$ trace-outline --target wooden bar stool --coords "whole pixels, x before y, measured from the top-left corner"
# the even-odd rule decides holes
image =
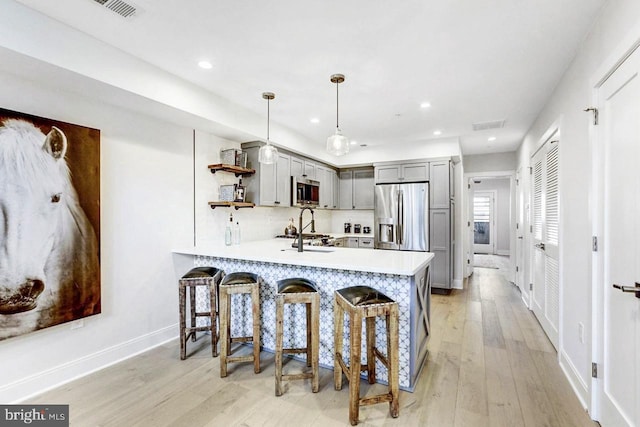
[[[351,425],[357,425],[360,406],[386,402],[390,402],[390,413],[393,418],[399,417],[399,370],[398,303],[373,288],[366,286],[355,286],[335,291],[334,304],[335,349],[334,366],[334,385],[336,390],[342,390],[342,373],[344,372],[349,382],[350,391],[349,418]],[[375,361],[377,357],[388,370],[388,393],[364,398],[360,398],[360,371],[366,371],[368,375],[368,383],[375,384]],[[377,316],[385,316],[386,321],[387,351],[386,357],[377,349],[376,344],[375,320]],[[345,310],[349,316],[350,358],[348,367],[342,358],[343,344],[344,314]],[[361,367],[361,348],[362,322],[366,318],[366,336],[367,362],[366,366]]]
[[[312,378],[312,390],[315,394],[319,389],[319,317],[320,297],[314,281],[302,278],[289,278],[277,282],[278,290],[276,297],[276,341],[275,364],[275,396],[282,396],[282,381]],[[283,348],[283,329],[284,307],[287,304],[306,304],[306,348]],[[283,375],[282,370],[283,354],[299,354],[306,353],[307,366],[312,367],[312,372],[304,373]]]
[[[220,317],[220,334],[221,346],[220,377],[227,377],[227,364],[238,362],[254,362],[254,371],[256,374],[260,372],[260,311],[259,278],[256,274],[245,272],[237,272],[226,275],[220,284],[219,289]],[[252,317],[253,335],[244,337],[231,337],[231,294],[250,294],[252,303]],[[253,355],[248,356],[231,357],[231,342],[252,342],[253,346]]]
[[[217,323],[217,288],[221,280],[224,275],[223,271],[213,267],[196,267],[187,272],[179,281],[180,351],[180,360],[186,359],[186,346],[187,340],[191,337],[192,341],[196,341],[196,332],[211,331],[212,358],[218,356],[217,347],[218,340]],[[209,294],[210,304],[210,311],[206,312],[196,312],[196,289],[200,286],[206,287]],[[186,327],[186,298],[187,288],[189,289],[190,309],[190,326]],[[196,322],[197,317],[206,317],[210,319],[210,325],[197,327]]]

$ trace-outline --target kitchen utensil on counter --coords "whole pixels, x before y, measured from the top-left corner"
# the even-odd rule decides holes
[[[366,234],[370,234],[371,230],[372,229],[368,226],[364,226],[363,229],[363,233]]]
[[[297,234],[297,230],[295,226],[294,227],[294,222],[293,218],[290,218],[289,220],[289,224],[285,229],[284,231],[285,235],[290,236],[294,236]]]
[[[344,232],[347,233],[351,233],[351,223],[346,222],[348,223],[344,223]]]
[[[354,224],[354,233],[360,233],[361,231],[361,224]]]

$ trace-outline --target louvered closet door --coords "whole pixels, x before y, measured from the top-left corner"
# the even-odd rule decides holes
[[[553,345],[557,348],[558,342],[559,318],[559,249],[559,145],[556,133],[553,138],[542,146],[532,158],[532,239],[532,262],[533,272],[532,307],[534,312]]]

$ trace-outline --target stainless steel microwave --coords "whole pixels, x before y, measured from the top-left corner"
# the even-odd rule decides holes
[[[291,176],[292,183],[291,188],[292,189],[291,200],[292,206],[299,206],[301,207],[306,206],[315,207],[319,206],[319,194],[320,196],[319,182],[301,177]]]

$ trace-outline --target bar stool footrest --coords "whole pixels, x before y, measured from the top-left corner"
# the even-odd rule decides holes
[[[307,349],[305,348],[292,348],[288,349],[283,349],[282,352],[284,354],[294,354],[307,353]]]
[[[228,363],[247,362],[253,362],[254,360],[253,354],[249,356],[227,356],[227,361]]]
[[[393,399],[391,393],[386,393],[388,394],[383,394],[371,396],[359,399],[359,405],[363,406],[366,405],[370,405],[387,402],[391,402]]]
[[[237,342],[253,342],[254,340],[252,336],[247,336],[249,337],[231,337],[230,340],[232,343]]]
[[[313,373],[311,372],[309,373],[288,374],[283,374],[282,376],[282,380],[291,380],[308,379],[313,378]]]

